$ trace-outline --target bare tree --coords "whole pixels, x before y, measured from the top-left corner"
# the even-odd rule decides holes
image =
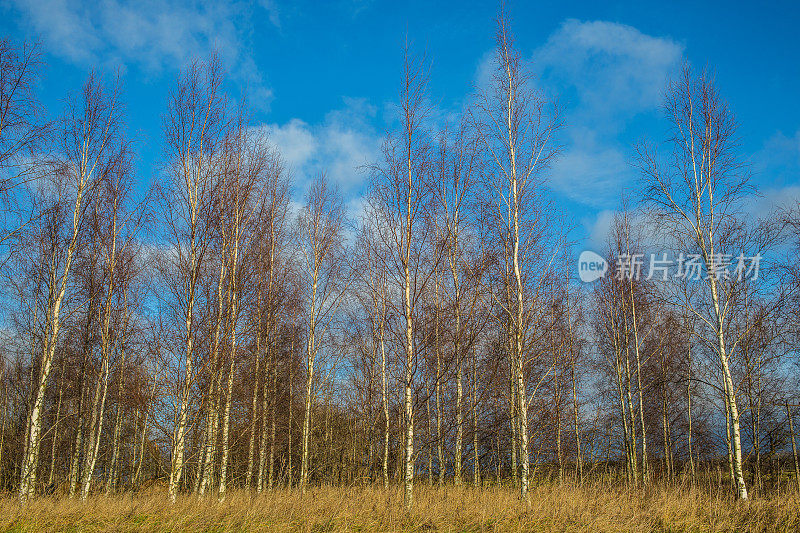
[[[106,400],[110,375],[110,363],[114,345],[121,340],[113,339],[114,333],[123,329],[121,322],[125,317],[119,317],[121,310],[123,315],[127,310],[114,309],[115,295],[119,292],[116,284],[121,281],[119,263],[123,260],[134,233],[129,233],[120,239],[124,231],[136,229],[125,227],[133,223],[124,210],[126,197],[130,189],[131,169],[131,155],[126,146],[122,146],[115,156],[114,165],[104,177],[99,200],[102,204],[103,218],[100,222],[101,250],[105,283],[105,295],[103,305],[97,309],[101,316],[98,321],[101,325],[100,338],[101,366],[93,397],[87,445],[84,455],[83,477],[81,483],[81,499],[85,501],[89,492],[99,450],[103,427]],[[116,319],[112,329],[112,318],[115,314]]]
[[[380,259],[385,256],[385,250],[380,247],[380,242],[377,238],[374,223],[381,223],[373,217],[373,213],[367,213],[362,221],[362,231],[359,246],[364,255],[362,276],[366,278],[368,297],[371,308],[369,312],[370,330],[376,350],[380,352],[380,366],[381,410],[383,417],[382,457],[381,464],[382,479],[384,488],[388,488],[389,482],[389,447],[390,431],[388,377],[388,360],[386,336],[389,318],[388,285],[386,265]],[[440,451],[439,455],[440,465],[442,455]]]
[[[536,262],[535,254],[543,243],[544,223],[536,214],[541,212],[540,198],[542,177],[558,150],[551,137],[560,124],[557,112],[541,94],[531,87],[530,75],[514,47],[506,14],[501,11],[497,24],[494,74],[490,87],[479,95],[473,118],[488,161],[486,179],[489,195],[497,200],[497,226],[504,229],[503,237],[508,236],[508,248],[511,277],[511,298],[503,305],[510,321],[516,425],[520,454],[520,492],[522,500],[529,502],[528,398],[526,372],[526,337],[536,309],[534,303],[540,287],[532,270]]]
[[[16,210],[22,185],[38,177],[41,171],[41,158],[36,155],[36,151],[47,139],[48,125],[41,122],[42,110],[34,91],[41,66],[40,51],[37,45],[24,44],[18,47],[3,38],[0,42],[0,172],[0,203],[3,207],[0,235],[0,245],[7,245],[31,219],[31,213],[24,215]]]
[[[463,288],[462,273],[467,268],[464,238],[461,233],[467,233],[469,202],[473,193],[478,171],[477,153],[475,139],[469,138],[466,124],[462,124],[451,142],[446,131],[440,137],[437,156],[434,163],[437,202],[442,213],[442,223],[438,233],[444,241],[451,276],[452,292],[450,307],[453,312],[452,354],[455,360],[456,372],[456,438],[454,456],[454,479],[456,486],[462,483],[463,415],[463,365],[466,355],[465,344],[465,332],[462,328]],[[441,371],[439,367],[436,380],[437,404],[437,412],[441,411],[439,406]],[[437,422],[438,434],[441,434],[441,421]],[[437,278],[436,291],[440,286]],[[436,364],[441,366],[440,357]],[[440,464],[443,454],[439,453]]]
[[[121,107],[117,88],[108,90],[94,75],[90,75],[78,99],[71,100],[61,124],[58,143],[60,155],[50,166],[49,176],[52,180],[56,203],[66,203],[72,206],[71,221],[65,223],[66,228],[52,227],[58,241],[49,260],[48,282],[50,289],[46,317],[46,332],[39,360],[37,384],[33,390],[27,422],[25,451],[20,474],[19,499],[24,502],[35,494],[43,404],[61,327],[61,310],[71,277],[73,263],[80,244],[87,205],[91,205],[93,195],[101,177],[113,171],[124,151],[120,152],[119,145],[121,118]]]
[[[182,75],[169,101],[168,110],[164,118],[164,130],[166,150],[166,171],[170,179],[170,184],[163,196],[168,235],[172,248],[167,259],[169,268],[181,280],[172,286],[179,292],[173,296],[180,302],[184,320],[185,354],[176,410],[172,447],[169,486],[169,498],[174,502],[179,490],[184,467],[185,439],[191,388],[195,377],[193,365],[195,353],[195,304],[197,288],[204,256],[210,241],[209,213],[218,171],[214,161],[224,130],[225,101],[220,91],[222,72],[217,56],[212,56],[208,62],[193,62]]]
[[[429,183],[430,163],[430,145],[423,124],[429,111],[427,105],[427,75],[421,61],[413,59],[406,50],[400,97],[400,130],[395,138],[391,138],[383,145],[384,163],[376,168],[372,207],[376,222],[376,237],[388,254],[385,270],[389,273],[389,295],[399,294],[401,302],[396,303],[390,298],[395,315],[403,317],[402,351],[404,355],[402,380],[405,430],[403,456],[404,503],[409,509],[413,502],[414,461],[414,405],[415,399],[414,378],[417,362],[415,347],[417,308],[436,265],[441,254],[432,238],[433,231],[427,222],[431,217],[426,216],[434,195]]]
[[[263,131],[252,131],[248,128],[245,115],[240,111],[236,123],[224,145],[225,171],[224,195],[228,206],[224,211],[222,225],[229,225],[230,243],[230,299],[228,324],[229,334],[229,352],[230,364],[228,370],[226,399],[223,417],[222,452],[219,492],[220,502],[225,498],[229,452],[230,413],[233,394],[233,383],[237,350],[237,334],[240,303],[244,291],[239,280],[245,273],[244,269],[248,261],[258,249],[256,240],[248,238],[249,230],[255,229],[253,223],[259,221],[257,195],[273,170],[274,154]]]
[[[736,125],[729,107],[721,98],[711,79],[704,74],[696,78],[686,66],[678,79],[670,83],[666,99],[667,117],[672,127],[673,135],[669,142],[672,157],[665,162],[654,147],[645,144],[638,147],[639,161],[648,190],[646,199],[658,227],[664,228],[670,242],[689,247],[689,254],[696,254],[706,274],[699,282],[696,299],[680,301],[682,305],[701,326],[694,329],[701,342],[716,352],[721,373],[724,404],[730,420],[732,473],[738,498],[744,500],[749,498],[742,463],[740,415],[731,363],[743,332],[730,331],[729,325],[740,311],[739,294],[748,277],[747,269],[743,263],[744,256],[760,257],[774,240],[773,232],[767,227],[749,229],[741,213],[742,202],[749,190],[747,168],[739,158],[736,145]],[[733,275],[724,275],[727,264],[735,257],[740,258]]]
[[[345,214],[340,196],[328,183],[324,175],[320,175],[312,183],[308,193],[306,203],[298,218],[298,224],[302,279],[301,284],[305,289],[307,339],[306,354],[306,374],[303,424],[302,429],[300,487],[304,492],[308,482],[310,465],[309,460],[312,403],[314,390],[315,365],[319,351],[336,317],[336,312],[345,298],[350,277],[346,264],[344,234]]]

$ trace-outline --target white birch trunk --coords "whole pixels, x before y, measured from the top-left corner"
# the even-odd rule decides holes
[[[301,451],[301,470],[300,481],[301,491],[305,492],[307,486],[309,470],[309,456],[311,421],[312,391],[314,372],[314,367],[316,352],[316,324],[315,324],[317,284],[317,269],[315,264],[314,269],[310,302],[309,303],[309,325],[307,347],[306,374],[306,380],[304,404],[304,414],[302,430]]]
[[[24,504],[27,500],[35,495],[41,428],[41,420],[47,384],[60,332],[60,314],[62,302],[65,295],[78,242],[81,222],[82,202],[88,177],[82,174],[79,181],[73,213],[73,224],[71,240],[66,253],[64,270],[57,280],[54,266],[51,270],[51,279],[54,297],[48,311],[46,336],[43,348],[38,383],[35,387],[31,409],[27,419],[25,439],[27,444],[20,471],[20,483],[18,495],[20,502]]]

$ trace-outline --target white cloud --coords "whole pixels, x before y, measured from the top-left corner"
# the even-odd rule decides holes
[[[81,65],[139,66],[149,71],[180,67],[193,58],[206,56],[213,50],[217,51],[233,78],[247,85],[253,95],[253,103],[263,106],[268,103],[271,95],[263,76],[246,50],[254,13],[249,3],[238,0],[231,2],[217,2],[209,0],[100,0],[95,3],[64,0],[11,0],[24,24],[28,26],[36,38],[40,38],[50,53]],[[277,16],[272,14],[275,8],[267,7],[270,20]]]
[[[371,119],[375,118],[376,110],[363,99],[346,99],[344,109],[329,112],[320,124],[310,125],[299,119],[293,119],[284,124],[275,124],[267,125],[271,141],[281,153],[294,172],[300,189],[304,189],[306,184],[318,173],[325,172],[329,179],[338,186],[346,198],[358,193],[367,175],[363,167],[378,159],[381,139],[371,124]]]
[[[779,131],[767,139],[762,148],[752,156],[756,180],[764,179],[771,183],[782,181],[796,182],[800,176],[800,129],[792,135],[787,135]]]
[[[748,215],[755,219],[773,216],[778,213],[796,209],[800,201],[800,134],[800,130],[788,135],[781,132],[776,132],[764,142],[761,148],[751,156],[753,174],[751,182],[757,190],[759,194],[745,202],[745,210]]]
[[[634,116],[656,111],[662,102],[664,89],[669,76],[681,63],[684,46],[671,39],[649,36],[630,26],[604,21],[583,22],[571,19],[564,22],[533,55],[533,65],[538,77],[537,82],[549,92],[558,96],[565,108],[566,136],[565,151],[553,165],[551,185],[553,189],[580,203],[597,207],[606,206],[618,198],[620,190],[633,181],[633,171],[626,161],[631,149],[620,139]]]
[[[360,222],[367,213],[367,199],[363,196],[359,196],[351,199],[346,203],[346,211],[347,211],[349,220],[356,222]]]
[[[585,127],[575,127],[568,130],[569,141],[564,151],[555,163],[550,174],[550,186],[572,199],[587,205],[602,206],[613,204],[618,200],[622,184],[630,179],[631,169],[622,151],[614,144],[606,140],[598,140],[596,132]]]
[[[586,249],[599,253],[605,252],[606,243],[617,212],[610,210],[602,210],[593,218],[584,218],[582,222],[585,230],[588,236],[586,243]]]
[[[648,254],[670,249],[679,251],[684,244],[677,243],[667,244],[666,236],[661,232],[654,222],[645,212],[637,210],[628,210],[628,219],[632,229],[632,235],[640,247],[640,252]],[[594,216],[584,217],[581,222],[587,235],[584,249],[593,251],[601,254],[607,252],[609,246],[616,217],[621,217],[623,212],[612,210],[601,210]]]
[[[316,151],[318,142],[311,130],[310,126],[302,120],[295,118],[282,125],[272,125],[268,126],[270,142],[278,149],[286,163],[295,169],[301,168],[309,161]]]
[[[759,195],[748,198],[744,205],[745,214],[753,220],[766,219],[779,215],[779,214],[796,210],[798,205],[800,205],[800,185],[789,185],[782,187],[759,188]]]
[[[258,3],[267,11],[270,23],[279,29],[281,28],[280,13],[276,0],[262,0]]]
[[[606,21],[594,21],[584,22],[569,18],[534,55],[534,61],[545,79],[578,89],[577,95],[584,112],[590,112],[618,118],[618,114],[628,115],[659,106],[663,98],[663,89],[668,76],[680,63],[684,46],[671,39],[649,36],[630,26]]]

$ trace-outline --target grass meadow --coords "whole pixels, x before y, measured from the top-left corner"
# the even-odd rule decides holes
[[[212,497],[181,496],[174,506],[170,504],[165,490],[158,487],[139,492],[108,496],[94,495],[82,502],[60,496],[43,496],[22,507],[11,494],[0,499],[0,530],[24,532],[47,531],[151,531],[155,532],[230,531],[340,532],[353,531],[421,532],[606,531],[800,531],[800,500],[795,492],[755,498],[748,502],[738,503],[729,495],[672,486],[634,490],[602,484],[545,483],[532,488],[530,507],[522,503],[511,486],[490,486],[482,488],[447,486],[441,488],[419,485],[415,489],[415,502],[411,512],[403,509],[401,487],[385,489],[371,486],[337,487],[312,487],[303,495],[297,490],[281,489],[259,495],[243,491],[231,491],[223,503]]]

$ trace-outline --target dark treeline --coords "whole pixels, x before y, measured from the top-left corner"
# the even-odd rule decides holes
[[[36,46],[0,41],[0,200],[4,321],[0,386],[0,486],[23,500],[53,492],[81,498],[163,484],[173,501],[179,493],[213,494],[222,499],[231,487],[262,492],[281,486],[366,483],[403,485],[406,506],[413,504],[413,483],[514,483],[526,500],[531,482],[597,479],[637,487],[657,483],[707,487],[746,499],[749,495],[800,489],[794,429],[800,424],[797,388],[798,207],[754,214],[747,210],[755,194],[739,147],[734,117],[709,76],[686,69],[666,87],[664,122],[670,134],[630,148],[642,177],[613,219],[603,251],[609,272],[592,283],[577,282],[578,249],[547,187],[548,168],[558,156],[564,125],[554,96],[538,91],[500,15],[492,78],[475,92],[457,122],[437,126],[427,89],[428,64],[408,51],[399,70],[395,127],[385,136],[381,159],[367,169],[370,184],[356,219],[325,174],[312,177],[297,208],[291,174],[263,129],[253,125],[244,97],[230,95],[218,57],[187,64],[163,103],[163,147],[154,187],[144,195],[136,189],[135,143],[126,130],[126,110],[122,81],[93,73],[51,121],[34,94],[43,66]],[[636,261],[656,251],[677,259],[677,276]]]

